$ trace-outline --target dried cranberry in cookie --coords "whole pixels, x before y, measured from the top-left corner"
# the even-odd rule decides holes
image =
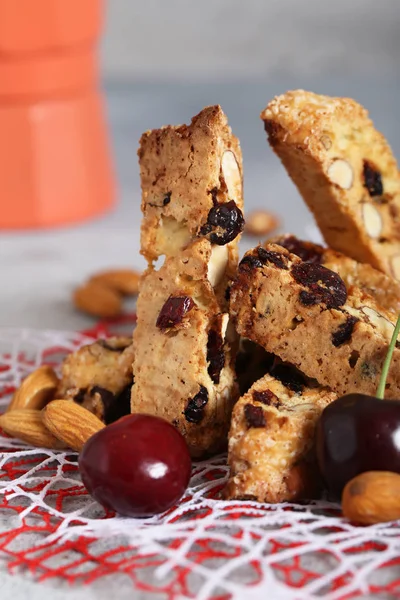
[[[232,241],[243,231],[244,223],[243,213],[238,207],[234,200],[223,203],[218,202],[212,191],[214,205],[210,210],[207,217],[207,223],[200,228],[200,235],[207,236],[213,244],[224,245]]]
[[[208,391],[204,386],[200,386],[199,392],[192,398],[190,398],[184,411],[184,414],[187,421],[193,423],[199,423],[203,420],[204,416],[204,409],[208,402]]]
[[[364,160],[363,169],[364,185],[368,191],[369,195],[372,197],[378,196],[382,196],[384,190],[383,189],[381,174],[368,160]]]
[[[397,314],[400,310],[400,285],[398,281],[365,263],[360,263],[336,251],[305,241],[298,240],[295,236],[287,234],[269,240],[270,242],[281,246],[298,256],[305,262],[318,263],[335,272],[343,279],[346,287],[355,285],[374,298],[374,300],[385,309]]]
[[[307,263],[303,263],[292,265],[291,272],[295,280],[308,288],[309,291],[300,291],[300,300],[305,305],[318,304],[322,302],[329,308],[337,308],[341,306],[346,302],[347,294],[346,286],[339,275],[319,264]]]
[[[164,304],[157,318],[156,325],[160,330],[165,331],[171,329],[175,329],[179,327],[185,327],[184,318],[189,311],[192,310],[195,304],[192,298],[188,296],[173,296],[171,295]]]
[[[279,405],[279,400],[277,396],[269,389],[263,390],[254,390],[252,396],[254,401],[263,403],[268,406],[272,405],[278,407]]]
[[[332,341],[333,345],[337,347],[349,341],[351,338],[355,325],[359,320],[357,317],[349,315],[351,316],[347,316],[345,322],[338,326],[337,330],[332,333]]]
[[[291,235],[290,235],[276,237],[271,241],[287,249],[289,252],[298,256],[305,262],[314,263],[318,264],[322,262],[322,258],[324,251],[323,247],[313,243],[302,241]]]
[[[266,423],[263,410],[260,406],[255,406],[251,404],[246,404],[244,407],[244,414],[245,418],[248,428],[252,428],[265,427]]]

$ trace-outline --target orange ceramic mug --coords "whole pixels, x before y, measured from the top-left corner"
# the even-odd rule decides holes
[[[114,183],[101,95],[98,90],[96,44],[100,33],[103,4],[100,0],[0,0],[0,182],[0,228],[19,228],[49,226],[79,221],[103,212],[112,205],[114,197]]]

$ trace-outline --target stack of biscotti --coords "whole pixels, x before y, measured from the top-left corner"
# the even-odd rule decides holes
[[[365,110],[352,100],[322,96],[299,90],[275,98],[261,114],[270,144],[281,160],[314,215],[329,248],[298,240],[292,235],[281,236],[246,253],[239,266],[236,279],[231,289],[230,311],[238,332],[282,360],[296,366],[306,379],[311,378],[314,386],[288,391],[268,375],[256,382],[235,406],[229,439],[229,462],[232,471],[224,494],[228,499],[249,498],[260,501],[275,502],[313,496],[319,478],[313,457],[313,431],[319,416],[325,405],[340,395],[354,391],[374,395],[400,305],[400,196],[400,177],[396,162],[383,136],[376,131]],[[400,397],[400,349],[396,348],[389,373],[386,392],[386,398]]]
[[[226,446],[232,407],[239,394],[234,365],[237,340],[229,325],[228,300],[230,284],[237,267],[239,238],[244,225],[242,187],[242,157],[239,143],[228,125],[226,117],[218,105],[204,109],[188,126],[166,127],[144,133],[140,141],[139,157],[142,193],[141,251],[149,263],[141,283],[137,306],[137,323],[133,338],[135,384],[132,389],[131,412],[145,412],[166,418],[175,425],[184,436],[193,457],[201,457],[217,452]],[[153,263],[164,258],[163,266],[156,268]]]

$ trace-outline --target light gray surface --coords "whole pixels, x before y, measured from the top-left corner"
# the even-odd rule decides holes
[[[83,329],[93,322],[74,312],[69,301],[72,288],[95,270],[106,266],[131,265],[140,268],[143,264],[138,254],[139,246],[140,194],[136,153],[138,137],[145,129],[168,123],[187,121],[206,104],[220,102],[227,113],[234,131],[241,139],[244,156],[246,209],[264,206],[283,216],[285,229],[302,234],[312,220],[284,170],[267,146],[259,112],[274,94],[299,86],[322,92],[352,95],[368,107],[377,125],[388,137],[396,153],[400,156],[400,123],[398,116],[400,89],[394,81],[338,80],[321,81],[289,78],[257,84],[139,85],[110,83],[107,87],[108,105],[120,190],[120,202],[115,212],[88,224],[50,232],[4,233],[0,234],[0,268],[2,288],[0,294],[0,327],[6,326],[69,329]],[[34,584],[26,573],[12,577],[0,570],[0,599],[61,600],[90,600],[114,597],[120,600],[150,598],[137,592],[132,592],[131,583],[125,577],[102,580],[96,585],[83,588],[70,588],[64,584],[48,583]]]
[[[398,33],[400,21],[400,0],[204,0],[197,2],[182,0],[147,0],[141,3],[130,0],[108,0],[108,16],[102,51],[103,67],[106,74],[114,76],[174,79],[184,78],[194,80],[216,78],[239,77],[244,79],[274,76],[278,73],[330,76],[334,74],[360,75],[383,74],[395,76],[398,71],[398,61],[400,54],[400,37]]]

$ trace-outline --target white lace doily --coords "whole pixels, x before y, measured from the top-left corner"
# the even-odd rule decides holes
[[[363,527],[353,526],[341,518],[339,507],[328,503],[264,505],[248,502],[226,502],[216,499],[227,476],[225,456],[195,464],[190,486],[180,504],[161,516],[148,519],[125,519],[109,515],[87,495],[80,480],[75,454],[34,449],[12,439],[0,436],[0,555],[12,572],[28,568],[38,579],[63,578],[76,585],[92,582],[114,573],[129,575],[132,586],[167,599],[194,598],[201,600],[303,599],[400,598],[400,527],[398,523]],[[58,366],[64,355],[92,339],[86,335],[62,332],[0,330],[0,408],[4,409],[14,388],[28,372],[43,363]]]

